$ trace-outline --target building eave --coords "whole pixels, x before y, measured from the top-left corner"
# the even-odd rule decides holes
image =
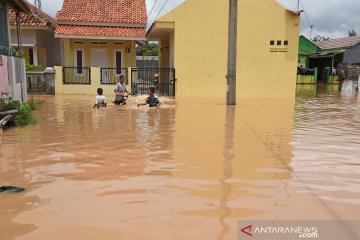
[[[71,25],[82,26],[86,26],[105,27],[124,27],[141,28],[146,28],[146,24],[130,23],[110,23],[92,22],[86,22],[68,21],[57,21],[58,25]]]
[[[72,39],[87,39],[106,40],[124,40],[141,41],[145,41],[146,39],[146,37],[140,37],[122,36],[105,36],[87,35],[73,35],[59,34],[55,34],[55,38]]]
[[[46,26],[25,26],[21,25],[21,30],[49,30],[53,32],[54,32],[54,28]],[[11,25],[10,29],[16,29],[16,26]]]

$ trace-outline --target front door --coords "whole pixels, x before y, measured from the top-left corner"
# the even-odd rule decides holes
[[[108,68],[108,49],[96,48],[92,48],[91,51],[91,66],[94,67],[104,68]],[[101,74],[101,80],[103,84],[107,84],[109,79],[109,73],[108,69],[102,69]]]
[[[94,67],[108,67],[108,49],[96,48],[92,48],[91,51],[91,66]]]

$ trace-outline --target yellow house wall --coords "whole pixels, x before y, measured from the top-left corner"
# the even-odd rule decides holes
[[[275,97],[295,97],[296,71],[298,48],[299,18],[294,16],[274,0],[244,0],[239,2],[238,25],[237,92],[239,97],[256,97],[260,96]],[[158,22],[175,22],[175,34],[169,37],[174,46],[174,65],[177,75],[177,96],[218,96],[225,97],[226,91],[226,76],[228,33],[228,1],[220,0],[189,0],[158,20]],[[289,40],[289,45],[284,53],[270,53],[270,40],[280,41]]]
[[[104,48],[108,50],[108,67],[115,67],[115,52],[114,54],[115,49],[123,51],[123,67],[136,67],[136,56],[135,41],[113,41],[99,40],[77,39],[64,39],[64,64],[62,65],[69,66],[76,66],[75,59],[75,52],[74,54],[75,49],[84,49],[84,66],[91,66],[91,48],[100,48],[104,49]],[[108,44],[100,45],[95,45],[90,43],[92,42],[105,42]],[[127,54],[125,50],[127,47],[131,48],[131,52]],[[74,42],[82,42],[82,44],[76,43]],[[114,44],[116,43],[124,43],[122,44]]]
[[[91,67],[90,71],[91,77],[91,84],[87,85],[81,85],[71,84],[63,85],[63,66],[55,66],[55,95],[97,95],[97,88],[102,88],[105,96],[112,97],[108,99],[113,98],[115,85],[108,85],[100,84],[100,68],[95,67]],[[127,88],[130,92],[131,88],[131,74],[129,74],[132,69],[128,68],[128,83]]]

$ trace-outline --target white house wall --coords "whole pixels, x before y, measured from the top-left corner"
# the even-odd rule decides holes
[[[30,46],[31,45],[36,45],[37,41],[36,40],[36,35],[35,30],[26,29],[22,29],[21,32],[21,38],[22,44],[26,46],[26,45]],[[13,46],[18,44],[17,39],[17,34],[16,29],[11,29],[11,45],[13,45]]]

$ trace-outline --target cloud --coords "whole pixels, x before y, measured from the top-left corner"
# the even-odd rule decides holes
[[[315,26],[311,36],[317,34],[331,37],[331,38],[347,36],[348,30],[355,29],[360,35],[360,7],[359,0],[302,0],[303,5],[308,16],[310,23]],[[146,0],[148,13],[153,9],[149,16],[149,23],[152,23],[155,19],[160,17],[186,0]],[[43,10],[52,16],[55,16],[57,11],[61,8],[63,0],[42,0]],[[301,21],[301,33],[308,37],[310,34],[310,25],[304,13],[302,14]],[[275,0],[287,8],[296,10],[297,5],[297,0]],[[225,2],[229,0],[221,0]],[[28,0],[33,3],[33,0]],[[259,0],[260,3],[263,0]]]
[[[305,13],[302,14],[301,21],[301,33],[308,37],[309,37],[311,28],[309,24],[314,25],[313,36],[316,34],[334,38],[347,36],[350,29],[355,29],[360,35],[360,19],[359,15],[360,11],[360,7],[359,0],[302,0],[302,7],[300,4],[300,8],[306,11],[309,21],[307,19]],[[296,9],[297,5],[297,0],[276,0],[288,8],[292,9]]]

